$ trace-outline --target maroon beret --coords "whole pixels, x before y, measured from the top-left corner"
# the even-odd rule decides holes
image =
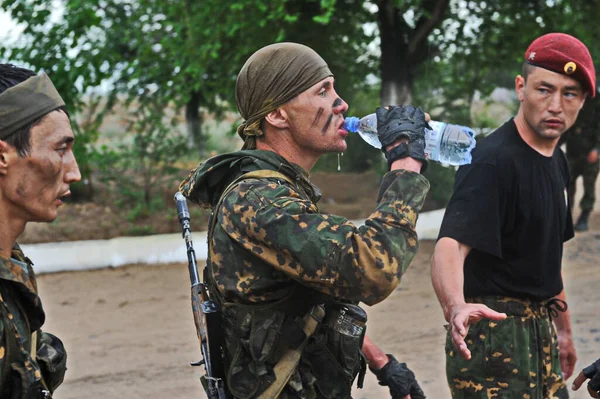
[[[525,52],[525,61],[529,64],[547,69],[562,74],[570,76],[579,81],[587,89],[590,96],[594,98],[596,91],[596,76],[593,62],[590,53],[585,45],[581,41],[574,37],[563,33],[549,33],[538,38],[533,41]]]

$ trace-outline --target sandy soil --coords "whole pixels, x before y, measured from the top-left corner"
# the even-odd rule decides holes
[[[39,278],[40,291],[48,316],[45,328],[61,337],[69,350],[68,373],[65,383],[56,393],[56,399],[103,398],[142,398],[151,399],[204,397],[198,378],[201,370],[190,367],[188,363],[199,359],[199,351],[192,319],[189,298],[189,281],[186,265],[174,264],[161,266],[139,265],[116,269],[44,275]],[[369,335],[386,351],[407,362],[414,371],[429,398],[449,398],[444,375],[444,321],[430,283],[429,264],[433,242],[422,242],[420,252],[410,267],[400,286],[385,302],[369,309]],[[564,268],[580,367],[600,356],[600,327],[597,323],[599,298],[597,268],[600,245],[600,232],[593,231],[579,235],[567,245]],[[354,398],[388,398],[387,388],[379,387],[373,375],[368,374],[365,388],[354,392]],[[596,217],[592,223],[600,227],[600,217]],[[584,394],[576,393],[572,398],[586,398]]]

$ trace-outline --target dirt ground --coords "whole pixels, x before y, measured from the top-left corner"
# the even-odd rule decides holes
[[[201,370],[189,366],[189,362],[198,360],[199,354],[189,299],[189,280],[186,264],[173,264],[160,266],[137,265],[123,268],[84,272],[50,274],[39,277],[40,292],[48,315],[45,329],[60,336],[69,350],[68,372],[65,383],[55,394],[56,399],[104,398],[151,399],[204,397],[198,380]],[[407,362],[416,374],[429,399],[450,397],[444,377],[444,321],[429,280],[429,264],[433,243],[425,241],[399,287],[386,301],[369,309],[369,334],[384,350]],[[567,245],[564,270],[579,361],[578,366],[583,366],[600,356],[600,326],[597,322],[600,293],[598,289],[598,255],[600,248],[600,231],[593,231],[579,235]],[[354,392],[354,398],[389,398],[387,388],[378,386],[374,376],[368,373],[365,388]],[[600,227],[600,215],[596,215],[593,224]],[[586,398],[582,393],[574,393],[572,398]]]

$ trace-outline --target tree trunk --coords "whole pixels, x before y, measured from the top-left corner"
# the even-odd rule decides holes
[[[384,60],[382,54],[382,61],[381,70],[382,82],[380,98],[382,105],[406,105],[412,103],[412,92],[413,72],[411,67],[407,65],[400,71],[395,66],[396,64],[388,60]]]
[[[381,46],[381,104],[386,105],[404,105],[411,104],[413,100],[412,92],[414,79],[420,66],[428,57],[430,53],[427,38],[431,32],[443,19],[449,0],[423,0],[421,6],[426,12],[414,22],[414,28],[408,25],[404,18],[404,10],[396,7],[394,0],[379,0],[377,4]]]
[[[405,23],[400,12],[394,5],[393,0],[382,0],[378,2],[379,9],[378,14],[381,44],[381,60],[380,64],[381,78],[382,79],[380,96],[382,105],[404,105],[412,103],[412,82],[413,74],[412,69],[414,66],[409,58],[408,49],[407,37],[408,32],[405,32]]]
[[[196,148],[202,154],[206,150],[205,141],[202,132],[202,118],[200,112],[200,106],[202,102],[202,94],[197,91],[191,92],[190,98],[185,107],[185,116],[188,139],[188,144],[190,148]]]

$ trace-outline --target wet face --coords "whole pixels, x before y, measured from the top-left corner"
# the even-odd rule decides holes
[[[583,105],[586,96],[581,84],[576,80],[568,76],[550,71],[543,68],[536,67],[531,71],[526,82],[522,76],[518,76],[516,80],[516,89],[525,121],[536,135],[543,139],[554,140],[560,137],[575,121],[579,112]]]
[[[333,77],[328,77],[305,91],[297,97],[283,106],[281,108],[288,117],[289,128],[292,133],[292,137],[298,147],[306,153],[316,156],[332,152],[343,152],[347,147],[345,140],[348,132],[343,129],[344,115],[348,108],[347,104],[339,97],[334,88],[334,81]]]
[[[31,147],[29,153],[26,157],[20,157],[14,147],[2,142],[2,146],[0,176],[3,206],[9,210],[11,217],[19,218],[24,222],[50,222],[56,219],[58,208],[63,204],[62,199],[70,194],[69,185],[80,180],[80,172],[72,150],[74,136],[67,115],[61,111],[53,111],[44,117],[40,123],[31,129]]]

